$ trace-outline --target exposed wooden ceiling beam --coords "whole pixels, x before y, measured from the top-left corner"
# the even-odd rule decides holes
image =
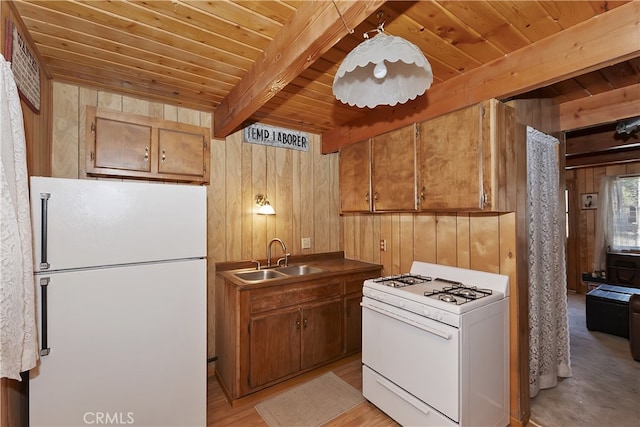
[[[569,156],[566,157],[566,169],[572,169],[582,167],[603,165],[607,165],[640,161],[640,148],[632,147],[633,148],[612,150],[604,153],[593,153],[581,155]]]
[[[401,106],[376,108],[365,119],[325,132],[322,139],[322,152],[327,153],[337,151],[340,146],[356,142],[414,122],[418,122],[465,107],[489,98],[506,98],[586,73],[602,67],[640,56],[640,2],[631,2],[535,43],[473,70],[434,86],[424,95]]]
[[[237,129],[250,116],[333,46],[353,29],[384,4],[384,0],[361,1],[343,0],[311,1],[303,2],[291,19],[278,33],[242,79],[219,105],[214,114],[214,127],[213,132],[215,137],[225,137]]]
[[[621,147],[633,145],[640,146],[640,135],[637,133],[633,135],[619,135],[613,130],[575,137],[567,138],[566,143],[566,155],[576,155],[588,153],[604,152]]]
[[[578,129],[619,120],[640,115],[640,84],[633,85],[600,94],[567,102],[560,104],[560,126],[563,131]]]

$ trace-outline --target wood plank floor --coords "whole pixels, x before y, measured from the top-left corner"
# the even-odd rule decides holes
[[[225,426],[268,426],[253,407],[259,402],[331,370],[343,380],[357,389],[362,391],[362,371],[360,355],[359,354],[303,375],[237,402],[232,407],[228,401],[215,377],[209,377],[208,386],[207,421],[208,426],[220,427]],[[334,427],[342,426],[395,427],[399,425],[372,404],[366,401],[324,425]]]

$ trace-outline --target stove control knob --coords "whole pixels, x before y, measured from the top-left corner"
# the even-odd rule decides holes
[[[406,304],[405,303],[404,301],[398,301],[398,305],[400,308],[404,308]]]
[[[424,308],[423,307],[423,312],[425,316],[429,317],[430,315],[430,313],[428,309]]]
[[[435,317],[435,319],[439,321],[442,320],[443,316],[444,315],[440,312],[436,312]]]

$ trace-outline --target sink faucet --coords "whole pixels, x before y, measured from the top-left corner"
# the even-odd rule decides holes
[[[285,256],[284,258],[285,264],[285,266],[288,265],[288,256],[291,254],[288,254],[286,248],[285,244],[281,239],[276,237],[271,240],[268,245],[267,250],[267,267],[271,267],[271,247],[274,242],[279,242],[281,246],[283,252]],[[283,259],[281,259],[277,261],[279,265],[279,262]]]

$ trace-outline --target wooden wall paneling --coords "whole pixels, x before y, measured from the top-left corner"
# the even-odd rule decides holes
[[[387,251],[391,246],[391,266],[392,274],[399,274],[404,272],[401,269],[401,247],[402,245],[400,229],[400,213],[391,213],[391,226],[390,241],[391,242],[387,241]]]
[[[626,164],[626,173],[629,174],[636,174],[640,173],[640,162],[634,162],[636,163],[632,163]]]
[[[516,168],[516,185],[520,190],[516,194],[515,224],[512,231],[507,229],[514,219],[507,215],[500,234],[506,239],[511,238],[511,233],[515,233],[515,246],[509,239],[507,242],[509,250],[514,256],[515,279],[510,281],[510,324],[514,331],[510,335],[510,385],[512,393],[510,395],[510,410],[512,424],[527,425],[530,415],[529,388],[529,315],[528,309],[529,289],[528,273],[529,259],[528,239],[527,184],[527,169],[526,126],[521,122],[516,124],[514,143],[516,150],[515,156]],[[520,108],[516,107],[516,117],[521,113]]]
[[[308,224],[307,220],[302,221],[301,212],[303,206],[301,202],[302,194],[302,187],[306,193],[313,187],[309,186],[310,175],[305,176],[301,175],[302,161],[302,157],[309,157],[308,153],[304,153],[299,151],[293,151],[292,157],[291,173],[293,177],[300,177],[300,179],[293,179],[291,183],[292,190],[291,191],[291,242],[288,243],[291,253],[310,253],[309,249],[302,250],[301,245],[302,230],[303,224]],[[310,202],[305,197],[305,203]]]
[[[128,113],[146,116],[150,116],[150,101],[143,100],[138,98],[133,98],[129,96],[122,96],[122,111]]]
[[[469,220],[469,235],[471,243],[470,269],[481,270],[496,273],[500,273],[500,237],[499,216],[494,214],[489,215],[481,214],[471,214]]]
[[[243,237],[246,231],[244,226],[246,222],[242,221],[243,211],[243,200],[242,195],[251,190],[251,188],[247,188],[247,180],[245,172],[241,165],[244,158],[244,149],[240,135],[237,133],[226,138],[225,145],[225,190],[226,194],[225,207],[225,216],[222,222],[224,227],[225,239],[225,260],[241,260],[243,255],[242,247]]]
[[[427,213],[425,214],[416,214],[414,217],[414,242],[416,242],[414,249],[414,256],[415,260],[432,263],[436,263],[436,250],[437,246],[436,231],[436,215],[432,213]]]
[[[60,178],[78,178],[79,148],[79,110],[78,99],[79,91],[77,86],[54,83],[53,89],[54,93],[54,103],[53,107],[56,112],[55,120],[53,120],[52,143],[53,154],[52,159],[52,176]]]
[[[567,274],[567,288],[577,293],[582,285],[580,277],[579,261],[577,255],[579,251],[578,246],[578,212],[580,205],[579,198],[576,188],[576,170],[568,170],[566,176],[566,187],[568,195],[568,234],[566,250]]]
[[[470,214],[459,212],[456,218],[456,266],[463,268],[471,268],[471,245],[472,245],[470,233]]]
[[[335,200],[338,196],[337,169],[338,165],[335,156],[330,156],[322,155],[321,150],[321,145],[318,139],[314,138],[310,151],[313,155],[313,172],[314,186],[313,190],[314,198],[314,236],[311,237],[315,243],[315,252],[326,252],[339,249],[334,245],[337,239],[332,237],[335,233],[339,232],[339,212]]]
[[[165,120],[178,121],[178,107],[173,105],[165,105],[163,109],[163,117]]]
[[[403,213],[398,214],[399,224],[399,272],[402,273],[410,271],[412,263],[414,259],[414,249],[416,244],[420,246],[421,242],[414,242],[414,231],[413,214]]]
[[[322,154],[321,138],[318,134],[312,137],[315,155],[319,156],[325,160],[324,167],[328,167],[330,172],[329,179],[330,184],[329,188],[330,190],[328,204],[331,214],[326,218],[330,232],[328,235],[329,239],[329,251],[338,251],[342,248],[341,229],[341,220],[339,214],[340,210],[339,189],[339,154],[329,155]]]
[[[453,266],[457,266],[457,215],[454,213],[439,213],[437,216],[436,240],[437,244],[437,254],[436,263],[446,265]]]
[[[509,348],[510,366],[510,404],[512,420],[518,420],[524,418],[519,413],[519,403],[520,389],[525,383],[528,392],[528,381],[524,381],[528,376],[528,357],[520,357],[518,345],[513,345],[528,337],[528,325],[524,326],[522,322],[518,321],[521,299],[521,294],[517,288],[518,281],[517,260],[518,251],[516,233],[516,213],[506,213],[499,216],[500,256],[500,273],[509,276],[509,296],[510,325],[509,334],[510,344]],[[512,425],[517,424],[513,421]]]
[[[380,262],[383,266],[382,275],[384,276],[396,273],[393,264],[393,214],[382,214],[380,217],[380,239],[386,240],[386,250],[380,252]]]
[[[380,263],[381,254],[380,247],[380,217],[377,215],[361,215],[361,244],[362,260],[367,262],[376,263]]]
[[[359,216],[353,215],[342,215],[343,231],[343,250],[346,258],[356,258],[356,251],[355,247],[359,239],[356,239],[355,233],[357,228],[359,234],[359,227],[356,226]]]
[[[279,237],[284,241],[288,251],[291,253],[299,253],[300,242],[295,243],[292,239],[293,232],[292,213],[293,208],[291,195],[292,193],[292,150],[286,149],[274,149],[274,169],[270,174],[274,175],[275,181],[276,207],[276,227],[274,237]],[[272,249],[272,259],[276,260],[280,257],[284,256],[279,246],[276,250],[275,245]],[[294,246],[297,250],[293,251]],[[279,254],[277,258],[275,254]]]
[[[112,93],[108,92],[100,91],[98,93],[98,104],[97,106],[101,108],[105,108],[118,111],[122,111],[122,100],[123,96],[119,94]],[[172,118],[166,118],[169,120],[177,120]]]
[[[97,106],[97,90],[80,87],[78,95],[78,106],[79,104],[78,112],[79,116],[78,123],[78,178],[83,179],[87,179],[86,168],[86,116],[87,106]]]
[[[243,187],[242,192],[243,208],[242,215],[243,229],[242,233],[243,259],[262,259],[266,258],[267,245],[269,240],[276,236],[268,230],[270,219],[273,223],[274,218],[255,214],[258,208],[255,204],[255,195],[260,194],[265,195],[278,215],[277,196],[274,190],[270,189],[267,181],[269,173],[274,173],[273,164],[269,167],[267,154],[268,146],[249,144],[243,142],[242,175]]]

